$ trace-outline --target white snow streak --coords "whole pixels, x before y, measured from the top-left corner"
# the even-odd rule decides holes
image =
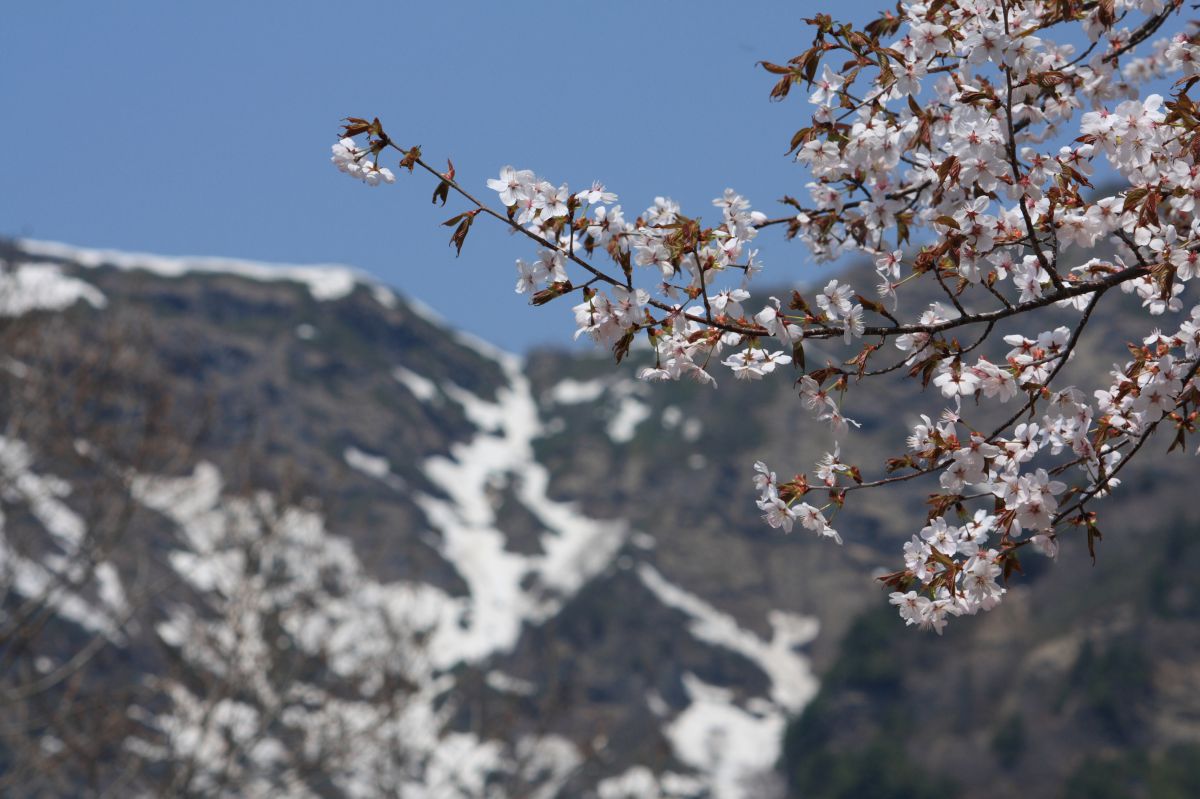
[[[807,658],[795,652],[795,647],[811,642],[819,630],[817,620],[776,610],[768,614],[773,633],[769,643],[739,626],[733,617],[716,609],[700,598],[668,582],[659,572],[645,563],[637,568],[640,579],[665,605],[680,610],[692,618],[689,629],[696,639],[737,652],[758,665],[771,681],[771,701],[751,699],[746,708],[739,707],[730,691],[707,685],[693,675],[684,675],[691,704],[670,726],[667,734],[680,760],[709,775],[717,799],[752,799],[740,786],[746,776],[769,769],[778,757],[787,717],[800,711],[816,695],[817,683]]]
[[[390,462],[384,457],[370,454],[355,447],[349,447],[344,450],[343,457],[347,465],[359,472],[382,482],[396,490],[403,490],[406,482],[399,476],[392,472]]]
[[[87,535],[86,523],[61,500],[71,492],[69,484],[54,476],[37,474],[32,467],[32,455],[25,443],[0,436],[0,489],[9,503],[23,503],[42,526],[60,550],[46,553],[37,561],[22,556],[9,540],[2,513],[0,513],[0,588],[7,588],[27,598],[42,600],[64,618],[92,632],[103,634],[115,643],[124,640],[110,611],[123,609],[124,594],[115,568],[105,561],[100,561],[95,572],[88,576],[85,567],[86,560],[78,557]],[[97,603],[82,596],[75,589],[88,584],[97,578],[101,602]]]
[[[621,774],[602,780],[597,786],[598,799],[687,799],[705,795],[705,786],[703,782],[691,776],[667,772],[658,777],[646,766],[637,765],[631,767]]]
[[[802,617],[776,610],[768,615],[774,634],[768,643],[753,633],[740,627],[733,617],[714,608],[700,598],[667,581],[660,573],[647,563],[638,567],[639,578],[665,605],[680,610],[692,618],[689,630],[697,639],[737,652],[758,665],[770,678],[772,700],[789,711],[799,711],[815,694],[818,687],[807,658],[795,652],[795,647],[810,643],[819,631],[816,618]]]
[[[521,679],[497,670],[491,670],[485,676],[485,681],[487,685],[498,692],[524,696],[531,696],[536,694],[537,688],[535,684],[529,681]]]
[[[606,430],[608,436],[614,443],[623,444],[632,440],[638,426],[649,418],[652,412],[651,407],[637,398],[644,391],[646,386],[635,381],[598,378],[584,381],[565,377],[542,394],[543,403],[560,406],[598,402],[607,392],[610,400],[608,405],[616,407],[609,414]],[[669,425],[670,415],[664,413],[664,424]]]
[[[261,282],[289,281],[304,284],[315,299],[325,301],[340,299],[348,295],[360,284],[370,287],[377,301],[390,308],[396,302],[392,293],[364,272],[342,265],[301,265],[275,264],[227,258],[179,256],[175,257],[141,253],[75,247],[63,243],[21,239],[17,243],[20,248],[31,255],[68,260],[87,268],[110,266],[124,271],[141,270],[165,277],[180,277],[191,273],[230,274]]]
[[[376,479],[383,479],[391,473],[390,464],[386,458],[372,455],[354,447],[348,447],[344,452],[344,460],[352,468]]]
[[[437,396],[438,390],[436,384],[432,381],[402,366],[396,366],[392,372],[393,378],[404,386],[419,400],[423,402],[429,402]]]
[[[16,317],[35,310],[61,310],[69,307],[80,301],[84,301],[96,308],[103,308],[106,304],[106,297],[96,287],[80,279],[64,275],[57,265],[43,263],[20,264],[0,272],[0,317]]]
[[[468,584],[471,594],[457,622],[439,628],[431,648],[440,665],[447,667],[459,661],[473,661],[514,647],[524,623],[541,621],[553,615],[563,602],[610,563],[627,534],[623,523],[586,518],[572,505],[548,498],[549,473],[534,457],[532,443],[542,430],[536,403],[519,359],[508,355],[499,361],[509,384],[498,390],[495,402],[486,401],[451,383],[441,386],[447,397],[461,405],[468,419],[480,430],[471,441],[452,446],[450,457],[434,456],[426,461],[423,471],[450,499],[419,495],[416,500],[432,524],[442,535],[442,552]],[[506,551],[506,536],[498,527],[487,487],[508,482],[521,502],[549,532],[540,541],[544,554],[529,556]]]
[[[560,381],[547,391],[544,397],[545,402],[561,405],[576,404],[596,401],[604,392],[608,382],[600,378],[584,381],[577,380],[572,378],[567,378]]]
[[[747,787],[748,778],[772,770],[778,758],[787,716],[769,704],[749,710],[738,707],[731,692],[705,683],[691,673],[684,673],[683,682],[692,704],[669,725],[666,733],[678,759],[708,776],[714,799],[758,799]]]
[[[608,421],[607,430],[609,438],[616,443],[627,443],[633,439],[637,427],[651,415],[651,408],[630,395],[621,398],[616,414]]]

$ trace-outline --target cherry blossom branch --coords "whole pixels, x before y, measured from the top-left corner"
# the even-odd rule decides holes
[[[981,312],[936,323],[916,323],[891,327],[865,326],[863,336],[876,336],[891,337],[905,334],[920,333],[934,334],[964,326],[1001,320],[1079,296],[1106,289],[1149,274],[1149,269],[1140,265],[1123,269],[1097,281],[1064,284],[1064,289],[1003,309]],[[807,339],[821,339],[844,335],[842,328],[833,328],[828,331],[816,331],[803,335]]]
[[[1115,64],[1121,56],[1134,49],[1160,29],[1172,13],[1176,12],[1182,8],[1183,0],[1167,0],[1168,4],[1163,10],[1153,15],[1136,30],[1125,45],[1104,56],[1104,61]]]
[[[1075,349],[1089,321],[1103,294],[1107,291],[1107,287],[1096,291],[1073,330],[1070,338],[1064,348],[1060,359],[1048,376],[1043,385],[1048,390],[1059,373],[1065,366]],[[1023,407],[995,428],[987,439],[989,443],[995,441],[999,435],[1018,421],[1023,415],[1032,410],[1036,402],[1037,394],[1033,393]]]
[[[514,231],[520,232],[543,246],[561,253],[567,258],[593,275],[593,279],[615,286],[625,286],[623,282],[603,272],[571,252],[517,223],[506,215],[499,213],[476,198],[451,177],[441,173],[418,156],[412,159],[412,163],[421,167],[475,206],[480,211],[498,220]],[[752,328],[699,317],[679,310],[657,300],[652,300],[648,303],[662,311],[729,332],[752,336],[763,336],[768,331],[757,327]],[[407,158],[411,150],[406,151],[389,139],[385,142]]]
[[[435,199],[453,189],[473,205],[451,240],[460,247],[474,214],[485,212],[546,248],[533,266],[519,260],[518,292],[549,285],[533,295],[536,305],[578,289],[585,299],[573,308],[579,328],[623,357],[635,332],[648,330],[656,364],[639,375],[648,380],[696,379],[716,384],[707,367],[718,360],[739,378],[758,379],[795,358],[803,369],[804,343],[870,337],[852,359],[801,374],[800,397],[841,438],[854,423],[841,413],[856,367],[858,382],[906,368],[956,401],[955,410],[913,426],[909,454],[886,462],[890,475],[864,483],[859,468],[841,463],[838,445],[818,462],[815,475],[832,493],[820,509],[801,500],[813,489],[804,476],[779,486],[765,464],[756,464],[759,504],[769,525],[790,530],[793,522],[840,541],[823,512],[841,506],[847,493],[940,473],[943,493],[934,494],[928,524],[906,549],[906,569],[888,580],[904,592],[891,596],[907,623],[941,630],[947,615],[990,609],[1005,591],[993,579],[1027,543],[1048,553],[1055,525],[1081,510],[1145,444],[1118,429],[1154,431],[1149,413],[1166,405],[1184,362],[1193,364],[1200,344],[1200,305],[1173,335],[1156,332],[1131,348],[1134,360],[1091,395],[1055,387],[1109,288],[1136,292],[1151,315],[1180,312],[1182,286],[1200,276],[1200,227],[1193,221],[1200,198],[1200,112],[1187,94],[1200,76],[1200,36],[1188,33],[1155,44],[1155,54],[1119,71],[1115,62],[1161,28],[1182,2],[1151,15],[1127,40],[1110,0],[1074,4],[1002,2],[989,12],[959,0],[900,7],[859,31],[818,13],[812,47],[783,65],[763,64],[780,79],[771,92],[773,100],[806,83],[815,109],[810,125],[795,131],[788,151],[811,172],[812,208],[785,196],[795,214],[767,219],[731,190],[715,201],[725,220],[709,228],[661,198],[631,225],[602,185],[572,196],[529,171],[506,168],[488,185],[499,192],[508,214],[487,207],[409,150],[400,166],[418,165],[441,180]],[[747,282],[762,268],[747,245],[761,229],[777,225],[806,244],[819,261],[854,250],[875,258],[881,302],[855,293],[840,274],[810,301],[795,291],[787,308],[775,297],[757,313],[742,311]],[[1001,320],[1032,317],[1053,304],[1076,308],[1073,324],[1018,337],[1005,363],[966,358],[992,339]],[[1020,406],[986,436],[961,416],[963,396]],[[1113,52],[1094,58],[1095,43],[1074,59],[1044,31],[1082,21],[1094,43],[1107,37]],[[917,315],[896,317],[901,288],[918,278],[938,285],[938,299]],[[1171,70],[1185,73],[1173,98],[1123,99],[1126,88]],[[1101,158],[1128,182],[1128,189],[1097,200],[1084,200],[1091,173]],[[345,139],[334,148],[335,165],[370,184],[385,170],[357,162],[366,152]],[[1058,512],[1059,476],[1079,466],[1097,483],[1069,509]],[[1114,263],[1096,258],[1059,272],[1068,247],[1089,251],[1105,236],[1123,244]],[[657,299],[634,286],[633,265],[663,272]],[[1081,135],[1053,156],[1037,149],[1077,119]],[[995,510],[978,509],[974,521],[955,527],[950,511],[994,495]],[[865,367],[891,339],[906,353],[902,361],[870,371]],[[367,133],[372,155],[382,145],[378,121],[352,120],[346,134]],[[725,269],[743,272],[742,288],[709,292],[710,278]],[[598,246],[622,269],[624,280],[576,252],[578,241],[589,257]],[[915,230],[937,236],[907,259],[901,252]],[[591,277],[574,287],[562,268],[570,261]],[[839,50],[854,58],[836,72],[825,60]],[[1039,423],[1020,424],[1043,400],[1048,401]],[[1193,430],[1193,413],[1178,422],[1180,440]],[[771,353],[764,339],[781,341],[783,349]],[[984,545],[989,531],[1000,534],[992,549]],[[743,348],[720,361],[725,347]]]
[[[1089,303],[1063,351],[1058,362],[1043,385],[1048,388],[1068,361],[1077,344],[1100,298],[1108,288],[1098,290]],[[848,486],[846,490],[887,485],[942,471],[951,461],[947,459],[941,463],[904,475],[882,479],[853,486]],[[1008,429],[1033,408],[1037,394],[1035,392],[1021,409],[996,427],[985,439],[989,443],[996,441],[1001,434]],[[970,348],[973,349],[985,340],[992,327],[989,326],[988,331]]]
[[[1062,520],[1076,513],[1081,513],[1088,502],[1095,498],[1098,493],[1107,489],[1111,482],[1133,458],[1146,442],[1150,440],[1160,423],[1169,416],[1164,413],[1161,417],[1150,423],[1131,449],[1114,468],[1101,479],[1076,502],[1056,515],[1053,520],[1053,524],[1057,525]],[[1187,390],[1188,386],[1200,370],[1200,358],[1198,358],[1182,379],[1183,391]],[[1175,407],[1180,407],[1183,403],[1182,399]]]
[[[761,229],[780,224],[795,222],[798,214],[804,214],[810,216],[815,216],[830,213],[832,209],[817,209],[802,207],[794,205],[797,209],[797,213],[790,216],[767,219],[754,225],[757,229]],[[914,185],[902,190],[886,193],[884,197],[890,200],[903,199],[909,196],[910,202],[916,200],[920,193],[932,185],[928,180],[916,185]],[[857,208],[869,201],[869,198],[862,200],[854,200],[842,203],[840,207],[844,210]]]
[[[482,212],[500,221],[513,230],[521,233],[543,246],[559,252],[590,273],[597,279],[611,285],[622,285],[622,283],[597,269],[571,252],[566,251],[552,242],[494,210],[476,198],[451,177],[439,172],[424,161],[421,157],[417,156],[411,161],[443,182]],[[385,139],[386,143],[408,158],[412,150],[404,150],[389,139]]]

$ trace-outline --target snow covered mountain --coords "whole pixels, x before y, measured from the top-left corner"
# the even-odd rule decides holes
[[[282,267],[226,260],[166,258],[21,240],[4,246],[0,310],[6,320],[4,411],[11,421],[0,444],[5,521],[0,563],[5,602],[0,653],[19,668],[4,688],[28,703],[67,703],[104,733],[105,740],[73,740],[88,726],[44,722],[0,741],[14,784],[30,792],[128,785],[128,792],[220,795],[725,797],[762,796],[781,749],[784,725],[817,690],[808,650],[821,625],[796,599],[754,593],[759,565],[794,547],[762,535],[746,501],[721,539],[698,542],[668,514],[633,524],[627,514],[629,477],[651,462],[640,449],[659,438],[678,480],[661,476],[654,503],[695,504],[687,485],[707,468],[695,445],[707,424],[620,373],[584,358],[561,377],[450,329],[420,306],[344,267]],[[563,446],[595,451],[591,465],[561,469]],[[80,680],[91,699],[66,694]]]
[[[1152,458],[1125,473],[1130,492],[1104,509],[1106,535],[1093,570],[1082,542],[1066,540],[1059,563],[1031,559],[1001,608],[936,638],[907,632],[886,607],[871,572],[895,567],[900,544],[924,515],[920,490],[880,495],[839,515],[845,547],[801,534],[781,536],[756,519],[751,478],[754,459],[805,469],[831,442],[811,426],[787,379],[746,385],[643,385],[606,357],[546,351],[521,359],[457,332],[415,303],[347,267],[285,267],[218,259],[167,258],[26,241],[0,243],[0,796],[235,796],[595,799],[923,796],[1094,796],[1093,772],[1141,797],[1150,777],[1186,796],[1200,751],[1200,592],[1194,588],[1194,459]],[[910,390],[847,409],[864,427],[842,447],[845,461],[868,464],[896,446],[919,398]],[[1080,352],[1078,368],[1103,369],[1107,354]],[[1092,325],[1109,325],[1119,343],[1119,309]]]

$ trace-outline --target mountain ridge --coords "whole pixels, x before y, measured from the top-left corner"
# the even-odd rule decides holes
[[[840,781],[888,763],[915,793],[931,773],[999,795],[1026,778],[1040,780],[1030,796],[1058,796],[1106,740],[1079,733],[1080,747],[1053,742],[1100,719],[1137,732],[1124,746],[1156,763],[1190,734],[1193,705],[1170,682],[1200,685],[1183,643],[1123,685],[1110,674],[1132,629],[1147,628],[1145,641],[1188,640],[1196,628],[1188,586],[1162,586],[1161,552],[1190,552],[1184,538],[1121,534],[1104,539],[1099,559],[1148,558],[1138,579],[1091,574],[1081,541],[1065,539],[1059,564],[1033,558],[998,610],[954,625],[943,640],[905,630],[873,580],[924,516],[922,491],[894,492],[847,508],[839,519],[847,545],[767,529],[753,508],[752,463],[760,457],[782,470],[807,468],[833,441],[802,409],[790,382],[647,385],[604,356],[546,349],[515,357],[461,332],[361,273],[277,275],[250,261],[233,269],[140,268],[146,257],[84,250],[0,242],[1,405],[9,421],[0,448],[1,621],[0,690],[32,722],[0,727],[0,789],[26,795],[99,794],[121,783],[140,794],[470,797],[751,797],[857,795]],[[901,441],[922,397],[902,377],[846,409],[864,428],[842,445],[845,461],[867,465]],[[1141,504],[1110,500],[1105,530],[1144,526],[1147,506],[1188,512],[1189,461],[1152,459],[1126,480]],[[1029,702],[1004,681],[993,705],[988,690],[1005,670],[1032,679]],[[1116,341],[1125,312],[1117,305],[1099,324]],[[1112,709],[1122,690],[1136,698],[1133,716]],[[810,352],[810,363],[840,357],[833,345]],[[917,735],[886,720],[923,718]],[[1023,751],[1056,751],[1053,763],[1014,753]],[[1081,368],[1103,362],[1104,353],[1086,352]],[[45,709],[67,707],[70,725]]]

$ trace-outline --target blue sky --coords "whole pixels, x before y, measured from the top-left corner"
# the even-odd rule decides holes
[[[295,2],[185,4],[153,2],[73,3],[47,1],[10,6],[0,36],[0,96],[8,123],[0,131],[0,235],[51,239],[79,245],[185,255],[216,255],[295,263],[338,262],[357,266],[435,308],[452,322],[511,350],[569,341],[573,326],[566,303],[533,310],[514,291],[514,259],[534,252],[493,225],[478,224],[457,260],[439,223],[466,206],[431,207],[432,181],[402,174],[396,185],[371,189],[339,174],[328,161],[340,117],[378,115],[401,144],[421,144],[431,161],[453,158],[461,181],[491,198],[483,183],[508,162],[576,188],[601,179],[634,214],[663,193],[682,203],[686,212],[710,212],[709,200],[731,185],[773,215],[778,197],[803,190],[802,174],[784,155],[790,135],[807,118],[803,94],[778,105],[766,101],[773,80],[754,62],[785,59],[804,50],[811,39],[801,18],[829,6],[779,2],[497,3],[339,5]],[[776,277],[803,279],[818,271],[800,246],[773,232],[760,238],[763,259]],[[885,4],[855,0],[837,4],[841,17],[862,22]]]

